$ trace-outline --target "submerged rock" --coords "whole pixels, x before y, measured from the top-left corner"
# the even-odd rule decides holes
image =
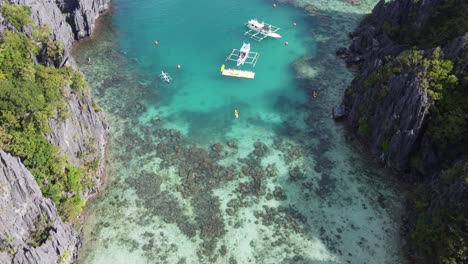
[[[345,109],[345,107],[343,103],[340,103],[340,104],[333,108],[332,115],[335,120],[341,120],[347,117],[347,113]]]
[[[227,142],[227,145],[232,148],[237,149],[238,147],[238,145],[237,141],[233,140],[231,140]]]

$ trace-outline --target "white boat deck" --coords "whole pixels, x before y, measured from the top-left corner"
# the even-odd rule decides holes
[[[263,23],[264,26],[268,26],[270,28],[270,32],[266,34],[252,29],[250,29],[244,33],[244,35],[259,42],[268,37],[280,38],[281,36],[277,33],[276,32],[281,29],[280,28],[264,22]]]
[[[260,56],[260,54],[256,52],[249,52],[245,61],[244,64],[251,64],[254,66],[255,66]],[[240,50],[236,49],[233,49],[230,54],[229,54],[225,60],[225,61],[229,61],[228,60],[237,62],[238,57],[239,59]]]

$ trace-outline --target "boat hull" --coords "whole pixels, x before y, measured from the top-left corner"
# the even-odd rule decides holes
[[[282,36],[275,32],[270,31],[272,30],[265,29],[263,25],[256,25],[252,23],[248,23],[247,26],[250,29],[260,33],[266,36],[274,38],[282,38],[280,37]]]
[[[243,65],[245,62],[247,58],[250,51],[250,44],[246,44],[244,43],[239,52],[239,56],[237,62],[237,66]]]
[[[270,32],[266,35],[269,37],[276,38],[282,38],[280,37],[282,36],[277,33],[274,32]]]

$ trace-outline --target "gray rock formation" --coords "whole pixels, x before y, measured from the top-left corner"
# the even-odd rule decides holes
[[[65,54],[63,60],[67,61],[70,51],[75,39],[80,39],[91,35],[95,28],[95,24],[99,14],[108,9],[110,0],[24,0],[11,0],[7,2],[15,4],[25,5],[31,7],[33,21],[40,26],[48,26],[50,29],[55,39],[60,41],[64,46]]]
[[[362,115],[366,116],[369,133],[366,138],[372,152],[377,155],[381,155],[386,160],[388,164],[397,169],[402,170],[406,168],[411,154],[418,141],[423,124],[425,120],[430,101],[425,90],[420,86],[417,74],[402,74],[393,76],[389,79],[385,97],[379,100],[381,102],[375,102],[384,88],[375,85],[362,94],[357,95],[349,114],[348,121],[354,127],[362,126]],[[367,113],[361,112],[365,106]]]
[[[346,118],[347,114],[345,107],[343,103],[340,104],[333,108],[332,113],[333,118],[336,120],[340,120]]]
[[[31,173],[26,169],[19,159],[11,156],[0,149],[0,263],[57,263],[62,260],[66,263],[70,262],[77,255],[77,246],[78,242],[77,233],[71,226],[63,223],[59,216],[52,201],[43,197],[39,187]]]
[[[68,13],[70,16],[69,22],[71,26],[76,38],[79,39],[89,36],[93,33],[95,26],[96,20],[99,14],[108,9],[110,0],[56,0],[57,4],[63,13]]]
[[[400,30],[406,26],[411,25],[412,30],[424,32],[435,7],[442,1],[438,0],[414,1],[410,0],[397,0],[386,3],[382,0],[376,5],[373,11],[350,36],[352,43],[349,49],[342,48],[337,51],[337,56],[342,57],[357,70],[356,77],[346,91],[344,99],[333,111],[340,110],[337,117],[342,118],[347,115],[347,122],[356,129],[369,145],[371,152],[382,159],[388,165],[398,170],[405,170],[409,167],[411,155],[418,151],[427,168],[433,168],[437,163],[437,157],[429,139],[425,134],[425,130],[429,113],[428,110],[431,103],[431,98],[420,84],[418,74],[425,70],[420,68],[406,69],[402,72],[395,72],[381,80],[369,84],[364,81],[372,74],[376,74],[382,65],[390,61],[387,56],[395,57],[410,46],[396,42],[388,35],[394,30]],[[460,58],[464,54],[466,37],[459,37],[452,41],[443,48],[444,54],[451,59]],[[424,54],[432,54],[432,49],[427,49]],[[384,74],[378,74],[379,78]]]
[[[99,165],[93,178],[96,182],[96,187],[90,190],[84,190],[83,196],[86,198],[91,194],[95,193],[102,184],[102,177],[105,171],[105,154],[108,136],[108,127],[107,116],[102,112],[96,112],[95,105],[90,95],[87,91],[82,94],[72,94],[68,86],[65,92],[71,94],[67,101],[67,110],[69,117],[57,120],[53,119],[49,120],[49,125],[52,131],[47,136],[50,142],[55,145],[59,146],[64,156],[70,157],[70,161],[76,166],[85,166],[96,161]]]
[[[11,0],[7,2],[14,4],[25,5],[31,8],[32,16],[34,23],[40,26],[48,26],[52,33],[55,39],[59,40],[64,46],[64,49],[69,51],[71,48],[74,41],[74,35],[72,30],[70,26],[66,21],[66,16],[61,11],[56,4],[55,0],[43,0],[39,1],[35,0]]]
[[[5,24],[4,26],[5,22],[4,19],[0,11],[0,32],[4,32],[3,31],[5,28]]]

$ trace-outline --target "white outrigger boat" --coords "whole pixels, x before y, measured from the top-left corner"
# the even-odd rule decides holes
[[[250,43],[243,43],[243,44],[239,52],[239,55],[237,61],[237,65],[239,68],[239,66],[244,64],[247,58],[250,51]]]
[[[280,36],[277,32],[280,28],[264,22],[260,22],[256,19],[252,19],[247,22],[247,27],[250,29],[243,34],[255,40],[260,41],[267,37],[277,38],[281,38],[281,34]]]
[[[170,74],[163,72],[165,71],[161,71],[161,74],[159,76],[161,80],[168,83],[172,81],[172,78],[168,75]]]
[[[250,49],[250,43],[243,43],[243,44],[239,51],[238,49],[233,49],[231,52],[225,60],[225,61],[229,60],[234,61],[236,61],[238,67],[245,64],[251,64],[255,66],[260,56],[260,54],[256,52],[251,52]]]

